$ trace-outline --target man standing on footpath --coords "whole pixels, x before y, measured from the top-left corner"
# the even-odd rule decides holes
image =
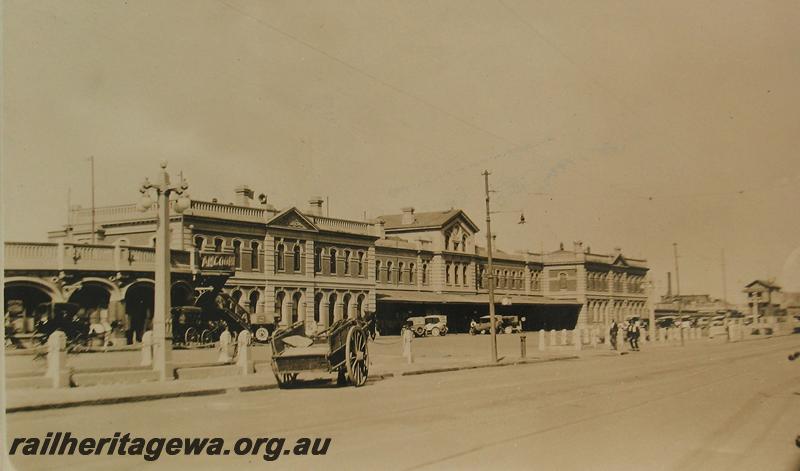
[[[609,337],[612,350],[617,350],[617,336],[619,328],[615,320],[612,320],[611,326],[609,332],[610,337]]]

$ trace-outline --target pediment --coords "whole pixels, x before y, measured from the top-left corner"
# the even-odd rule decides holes
[[[318,232],[319,230],[313,223],[296,208],[293,207],[278,214],[266,223],[270,227],[278,227],[293,230],[312,232]]]
[[[630,266],[629,264],[621,254],[616,257],[612,263],[613,266],[626,267]]]

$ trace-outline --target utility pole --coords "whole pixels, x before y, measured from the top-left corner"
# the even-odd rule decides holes
[[[486,170],[482,173],[485,178],[486,225],[487,253],[487,272],[489,300],[489,307],[491,338],[491,359],[492,363],[497,363],[497,339],[494,297],[494,279],[493,268],[492,245],[490,200],[489,179],[490,172]]]
[[[725,256],[724,247],[721,250],[721,263],[722,277],[723,295],[722,300],[727,314],[727,286],[726,273]]]
[[[94,156],[90,156],[91,174],[91,218],[92,244],[96,244],[95,216],[95,175],[94,160]]]
[[[673,243],[674,255],[675,270],[676,280],[676,295],[678,299],[678,322],[680,322],[680,326],[679,328],[680,332],[681,346],[684,346],[684,329],[682,320],[682,299],[680,293],[679,271],[678,262],[678,254],[677,243]]]

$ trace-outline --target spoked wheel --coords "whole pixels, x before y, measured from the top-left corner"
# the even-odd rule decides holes
[[[366,335],[362,329],[356,326],[352,326],[348,332],[345,347],[345,364],[347,372],[347,376],[350,383],[357,387],[362,385],[367,381],[369,363],[367,341]]]
[[[198,334],[197,329],[193,327],[188,327],[190,328],[187,328],[184,334],[184,343],[188,345],[191,344],[196,343],[198,340]]]
[[[211,330],[205,329],[201,332],[200,337],[200,342],[204,344],[207,344],[212,342]]]

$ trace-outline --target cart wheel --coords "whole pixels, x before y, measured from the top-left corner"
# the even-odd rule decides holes
[[[200,342],[204,344],[207,344],[212,342],[211,334],[211,330],[205,329],[201,332],[200,337]]]
[[[260,327],[255,331],[254,335],[256,340],[263,343],[267,342],[269,339],[269,330],[265,327]]]
[[[362,329],[356,326],[352,326],[348,331],[345,349],[345,363],[348,380],[355,386],[361,386],[366,382],[368,374],[368,369],[369,361],[366,335]]]
[[[197,342],[198,338],[197,330],[193,327],[190,327],[186,329],[184,336],[184,343],[188,345],[189,344]]]
[[[440,329],[437,327],[433,327],[431,330],[431,335],[434,336],[439,336],[440,334]]]
[[[425,331],[424,327],[418,327],[415,331],[416,335],[421,337],[425,335]]]

